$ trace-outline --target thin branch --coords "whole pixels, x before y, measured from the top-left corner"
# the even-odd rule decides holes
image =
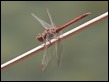
[[[105,18],[108,16],[108,12],[107,12],[103,14],[85,23],[67,32],[59,36],[61,38],[59,39],[53,39],[50,41],[53,45],[56,41],[61,40],[62,40],[76,33],[78,33],[82,30],[90,26],[91,25],[92,25]],[[35,53],[36,54],[40,51],[44,50],[44,44],[42,44],[37,47],[29,51],[28,51],[25,53],[15,58],[14,58],[11,60],[1,65],[1,69],[5,68],[11,65],[13,65],[13,63],[15,63],[22,60],[22,59],[26,59],[27,57],[31,56]],[[48,41],[46,44],[46,47],[50,47],[51,45]]]

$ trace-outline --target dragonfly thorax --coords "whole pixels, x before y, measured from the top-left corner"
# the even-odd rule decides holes
[[[38,34],[36,37],[38,41],[39,40],[41,42],[48,40],[54,39],[53,38],[56,33],[56,30],[53,28],[48,28],[50,29],[46,29],[42,34]]]

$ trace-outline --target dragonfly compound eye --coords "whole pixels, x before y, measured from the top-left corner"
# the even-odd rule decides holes
[[[41,34],[39,34],[36,36],[36,40],[37,39],[41,42],[43,42],[43,39]]]

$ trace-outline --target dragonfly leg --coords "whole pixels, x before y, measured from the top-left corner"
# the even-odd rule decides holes
[[[49,29],[47,32],[47,36],[46,37],[48,38],[46,38],[50,45],[51,44],[52,46],[51,39],[49,39],[49,36],[52,35],[51,31]]]
[[[50,45],[52,45],[51,41],[48,39],[46,40],[48,41]]]

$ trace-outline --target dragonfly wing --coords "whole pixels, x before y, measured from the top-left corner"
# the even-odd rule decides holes
[[[45,50],[42,61],[42,70],[44,71],[48,64],[48,58],[46,52],[47,54],[47,50]]]
[[[51,59],[51,56],[47,53],[48,49],[48,47],[46,47],[46,42],[47,42],[49,38],[48,39],[48,35],[46,36],[45,45],[45,49],[42,61],[42,70],[44,71],[49,63]]]
[[[63,49],[62,42],[59,40],[55,43],[55,52],[57,63],[59,66],[60,67],[61,67],[62,57],[62,53]],[[59,36],[59,34],[58,34],[54,37],[57,37],[57,39],[60,39]]]
[[[51,27],[53,26],[49,24],[44,21],[38,17],[33,13],[31,13],[32,16],[36,19],[37,19],[40,24],[46,29],[50,27]]]
[[[56,27],[52,20],[51,16],[48,9],[46,8],[47,13],[51,23],[52,28]]]

